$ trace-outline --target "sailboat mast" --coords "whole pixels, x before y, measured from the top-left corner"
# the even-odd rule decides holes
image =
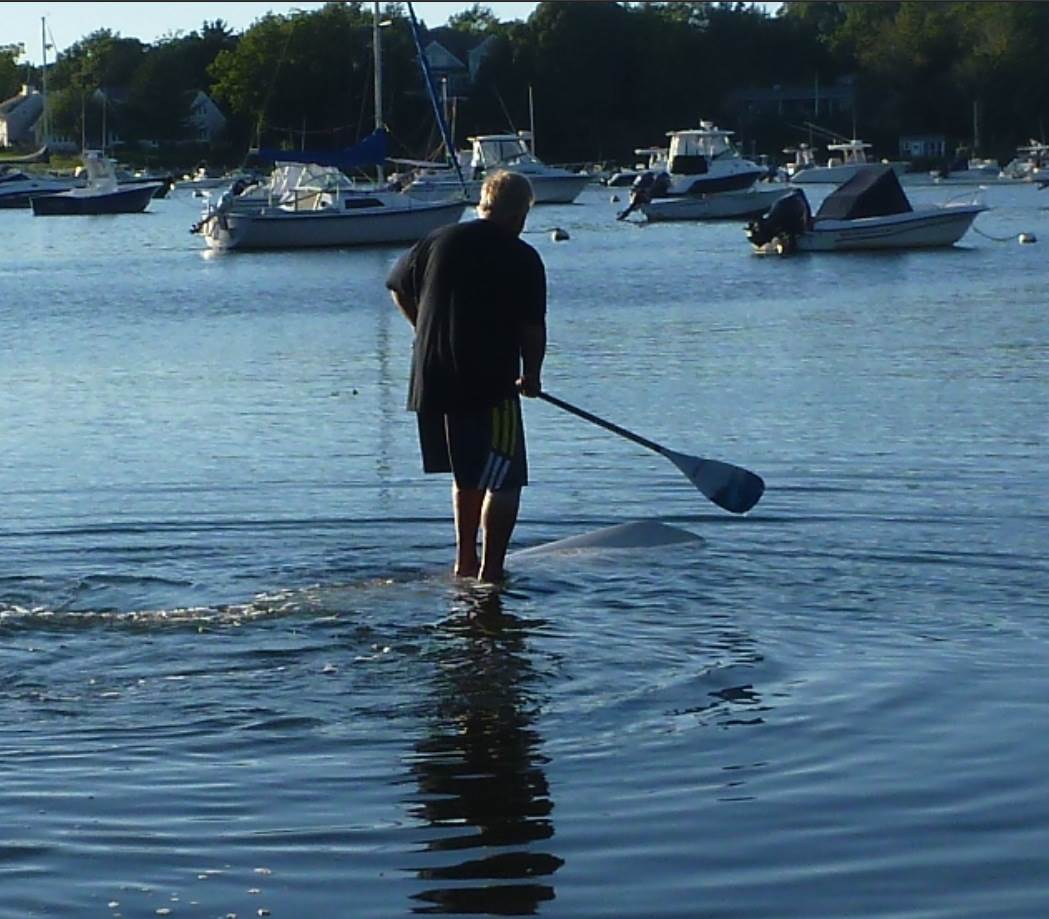
[[[380,17],[379,0],[375,0],[374,4],[373,21],[374,78],[375,129],[380,131],[384,126],[382,102],[382,60],[380,34]],[[381,184],[384,179],[383,167],[381,163],[377,165],[377,181]]]
[[[454,168],[464,194],[467,195],[467,188],[461,167],[447,123],[443,116],[437,98],[429,63],[424,52],[421,42],[419,27],[412,2],[410,0],[407,4],[413,39],[416,49],[417,56],[433,111],[439,127],[451,164]]]
[[[529,121],[530,128],[531,152],[535,156],[535,129],[534,112],[533,89],[530,83],[528,89]]]
[[[50,135],[48,121],[47,96],[47,62],[46,21],[46,17],[41,17],[42,53],[42,62],[41,75],[43,103],[42,115],[43,135],[43,143],[48,143]]]

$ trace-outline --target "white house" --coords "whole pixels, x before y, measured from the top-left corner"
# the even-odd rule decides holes
[[[0,103],[0,147],[9,147],[21,143],[36,141],[35,128],[44,110],[43,95],[30,86],[23,85],[20,93]]]
[[[227,119],[211,98],[202,91],[196,91],[190,106],[189,123],[194,133],[194,139],[202,143],[211,143],[225,131],[227,124]]]
[[[902,135],[899,139],[899,155],[909,158],[919,158],[942,159],[947,155],[947,139],[944,134],[934,133],[930,134]]]

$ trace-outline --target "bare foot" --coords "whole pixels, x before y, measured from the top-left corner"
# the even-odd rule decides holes
[[[497,585],[506,581],[506,570],[501,568],[497,571],[485,569],[481,568],[477,575],[478,580],[482,583]]]

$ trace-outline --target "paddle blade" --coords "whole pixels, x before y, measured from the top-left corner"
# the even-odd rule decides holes
[[[726,463],[678,453],[664,448],[661,452],[676,465],[709,500],[726,510],[739,514],[746,513],[760,500],[766,486],[761,477],[748,470]]]

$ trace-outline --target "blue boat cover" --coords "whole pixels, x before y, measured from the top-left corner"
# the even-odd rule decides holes
[[[306,151],[283,150],[276,148],[261,148],[257,154],[260,159],[271,161],[309,163],[325,166],[346,167],[357,167],[381,164],[387,158],[387,132],[383,129],[378,129],[353,147],[344,150]]]
[[[912,208],[892,168],[884,165],[862,166],[856,173],[828,195],[819,208],[815,216],[815,220],[828,219],[841,220],[890,215],[910,212]]]

